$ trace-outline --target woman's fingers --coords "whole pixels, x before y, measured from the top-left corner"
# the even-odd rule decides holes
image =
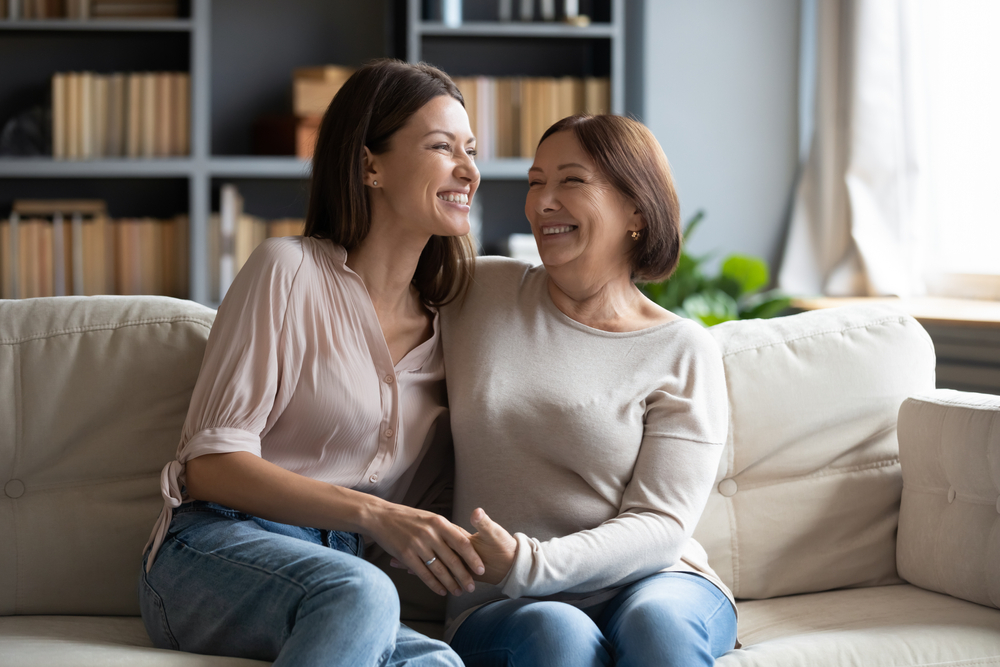
[[[480,556],[476,551],[469,539],[470,535],[458,526],[453,527],[457,530],[445,532],[445,540],[449,548],[457,553],[465,562],[470,570],[480,575],[485,572],[485,567]]]

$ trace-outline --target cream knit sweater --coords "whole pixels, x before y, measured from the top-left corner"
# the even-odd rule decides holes
[[[550,299],[545,269],[502,258],[479,259],[474,284],[464,302],[441,309],[446,374],[456,461],[454,520],[471,531],[470,512],[479,506],[517,538],[517,552],[512,569],[500,586],[477,584],[477,591],[448,601],[449,638],[462,620],[482,603],[508,596],[563,600],[584,608],[611,598],[621,586],[663,570],[689,571],[708,578],[732,599],[732,595],[710,568],[703,548],[690,537],[708,499],[728,432],[728,402],[721,355],[712,337],[695,322],[680,320],[633,332],[615,333],[590,328],[564,315]]]

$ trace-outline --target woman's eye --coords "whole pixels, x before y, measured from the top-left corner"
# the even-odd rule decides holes
[[[476,149],[470,149],[466,151],[468,155],[474,158],[478,155],[478,153]]]
[[[529,181],[529,187],[533,187],[537,185],[542,185],[542,182],[540,181],[534,180],[536,181]]]
[[[440,144],[433,146],[434,149],[450,151],[450,146],[447,144],[442,143],[444,144]]]
[[[581,178],[577,177],[568,177],[563,181],[566,182],[572,182],[581,183],[585,182]]]

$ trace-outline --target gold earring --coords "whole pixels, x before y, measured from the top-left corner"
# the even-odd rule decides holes
[[[637,231],[632,231],[631,236],[633,240],[638,240],[640,237],[640,233]]]

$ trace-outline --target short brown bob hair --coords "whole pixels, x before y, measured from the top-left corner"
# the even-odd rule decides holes
[[[464,99],[452,80],[442,71],[425,63],[411,64],[389,58],[374,61],[358,69],[345,83],[333,99],[321,121],[313,158],[309,201],[304,234],[312,237],[330,239],[351,251],[364,240],[371,228],[371,209],[363,172],[363,148],[367,147],[374,155],[388,151],[391,137],[422,107],[436,97],[449,95],[464,106]],[[422,252],[412,281],[425,304],[437,306],[447,303],[465,292],[472,277],[476,252],[471,239],[468,235],[460,237],[432,236]]]
[[[538,145],[557,132],[571,131],[605,178],[635,206],[646,225],[630,254],[632,280],[636,282],[652,282],[666,279],[677,267],[681,250],[680,208],[667,158],[651,131],[638,121],[623,116],[607,115],[574,115],[558,121],[544,133]]]

